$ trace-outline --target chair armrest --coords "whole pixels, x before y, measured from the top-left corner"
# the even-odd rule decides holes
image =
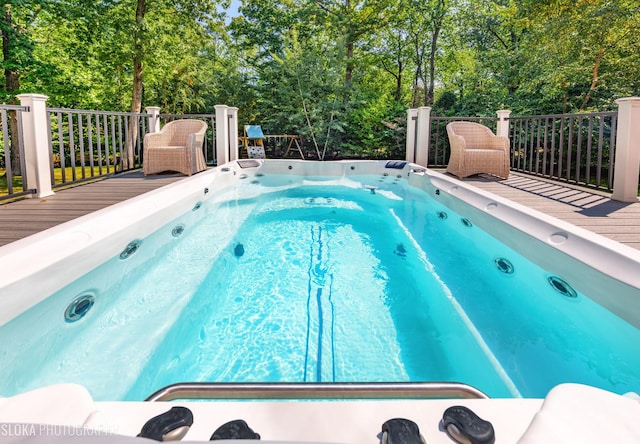
[[[192,168],[192,172],[196,172],[200,170],[198,166],[200,162],[204,163],[204,159],[202,151],[202,146],[204,143],[204,139],[207,128],[206,130],[206,126],[204,129],[195,133],[190,133],[187,137],[187,144],[185,148],[185,154],[187,158],[187,164]]]
[[[198,157],[197,150],[202,150],[203,145],[206,131],[206,126],[204,129],[194,133],[190,133],[187,138],[186,147],[187,164],[193,165],[193,163]]]
[[[495,147],[495,149],[501,149],[508,153],[509,153],[510,149],[510,142],[508,137],[495,135],[497,136],[493,136]]]
[[[201,148],[203,144],[204,140],[204,134],[196,133],[191,133],[188,137],[186,145],[188,151],[193,151],[193,150]]]
[[[206,130],[206,126],[204,129],[194,133],[189,133],[186,146],[188,151],[192,151],[194,149],[199,149],[203,146]]]
[[[457,135],[449,135],[449,139],[450,145],[452,151],[457,150],[462,150],[466,149],[466,142],[463,136]]]

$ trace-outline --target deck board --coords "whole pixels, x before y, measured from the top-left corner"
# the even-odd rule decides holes
[[[117,175],[109,178],[56,191],[54,195],[40,199],[36,198],[28,198],[13,202],[0,205],[0,246],[10,243],[60,224],[156,189],[185,178],[185,176],[178,174],[163,174],[144,177],[141,171],[136,172]]]
[[[465,179],[464,183],[474,186],[533,209],[627,245],[636,249],[640,249],[640,202],[630,203],[625,203],[612,200],[607,193],[578,188],[560,183],[555,183],[517,173],[511,173],[509,179],[501,180],[486,176],[475,176]]]
[[[464,183],[477,187],[549,215],[581,227],[640,250],[640,203],[622,203],[611,200],[607,194],[578,188],[513,172],[508,180],[500,180],[486,176],[476,176],[465,179]],[[140,171],[121,175],[59,191],[52,196],[42,199],[33,198],[0,205],[0,246],[4,245],[62,223],[174,182],[186,177],[178,174],[165,174],[144,177]]]

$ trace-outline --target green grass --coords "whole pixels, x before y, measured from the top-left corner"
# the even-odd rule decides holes
[[[6,175],[6,171],[4,169],[0,169],[0,196],[8,195],[8,183]],[[12,179],[13,191],[18,192],[22,191],[22,176],[13,176]]]
[[[93,177],[91,174],[91,167],[84,167],[84,178],[88,178],[95,177],[99,176],[100,172],[98,167],[93,167]],[[59,184],[63,183],[62,176],[62,168],[54,168],[54,184]],[[67,182],[73,181],[73,176],[72,176],[74,168],[70,167],[65,167],[65,178]],[[83,167],[75,167],[76,180],[83,179],[82,173]],[[102,175],[107,173],[105,166],[102,169]],[[109,170],[110,174],[114,172],[113,166]]]
[[[6,172],[4,169],[0,169],[0,196],[4,196],[8,195],[8,186]],[[12,176],[13,192],[22,192],[22,176]],[[54,185],[63,183],[62,178],[62,168],[54,168]],[[68,166],[65,170],[65,177],[67,182],[72,181],[73,179],[73,168]],[[76,180],[82,179],[82,167],[75,167]],[[91,178],[91,167],[84,167],[85,178]],[[98,176],[100,173],[98,168],[94,166],[93,170],[94,176]],[[104,175],[106,172],[106,168],[103,167],[102,172]],[[113,172],[113,168],[111,168],[109,172]]]

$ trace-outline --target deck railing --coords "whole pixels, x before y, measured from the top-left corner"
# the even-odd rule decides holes
[[[208,165],[215,165],[218,157],[227,162],[229,149],[218,145],[216,138],[216,116],[212,114],[179,115],[175,114],[159,114],[159,108],[153,106],[154,114],[54,108],[46,107],[47,96],[35,94],[18,95],[23,106],[0,105],[0,201],[12,199],[26,195],[47,196],[52,194],[54,189],[141,168],[143,161],[143,141],[146,133],[158,131],[163,123],[180,118],[201,119],[209,123],[204,148]],[[226,133],[237,130],[230,120],[237,115],[233,111],[228,114],[229,121]],[[222,106],[225,111],[236,109]],[[232,143],[228,137],[226,144]]]
[[[613,188],[613,180],[615,152],[615,140],[617,121],[617,112],[528,116],[513,116],[508,118],[510,146],[510,164],[512,170],[611,192]],[[432,117],[430,119],[430,133],[428,157],[428,166],[436,168],[446,167],[450,152],[449,142],[446,131],[446,125],[452,121],[473,121],[486,126],[496,133],[498,118],[486,117]]]
[[[636,149],[640,143],[640,98],[624,98],[616,101],[620,111],[532,116],[509,116],[510,110],[497,111],[498,117],[432,117],[428,107],[408,110],[407,123],[407,149],[406,160],[430,167],[446,167],[450,153],[450,148],[445,126],[451,121],[464,120],[479,122],[495,132],[510,139],[510,164],[512,170],[613,193],[612,198],[623,201],[635,201],[640,193],[640,150]]]
[[[142,139],[147,130],[147,116],[143,114],[52,108],[47,108],[48,118],[47,124],[49,140],[49,152],[51,160],[51,181],[53,188],[93,179],[139,168],[142,161]]]
[[[613,183],[617,121],[617,112],[574,114],[513,117],[509,119],[509,136],[511,143],[511,170],[519,171],[579,185],[607,191],[613,191]]]
[[[48,122],[51,163],[51,179],[54,188],[140,168],[143,161],[143,145],[144,135],[151,131],[148,123],[151,114],[48,108],[49,118]],[[204,120],[208,125],[204,146],[205,159],[209,165],[215,164],[215,116],[210,114],[192,114],[188,115],[170,114],[159,114],[160,128],[170,121],[184,118]]]
[[[210,166],[238,159],[237,108],[217,104],[215,114],[197,114],[191,115],[159,114],[159,107],[148,107],[146,114],[46,108],[46,95],[28,94],[19,96],[22,106],[0,105],[0,200],[33,194],[42,197],[52,194],[54,188],[137,168],[142,165],[144,134],[160,130],[160,124],[179,118],[195,118],[207,121],[209,127],[205,144],[206,160]],[[640,161],[640,98],[618,99],[619,112],[509,117],[509,111],[498,111],[498,117],[431,117],[429,107],[408,111],[406,160],[431,167],[446,167],[450,151],[445,125],[453,120],[472,120],[488,126],[498,134],[509,137],[511,142],[511,169],[602,190],[613,191],[613,198],[624,201],[637,201]],[[302,149],[293,150],[287,145],[287,155],[303,157]]]
[[[26,181],[27,170],[24,158],[24,144],[22,120],[22,113],[30,110],[28,107],[12,105],[0,105],[0,200],[4,200],[31,194],[36,190],[27,188],[27,179]]]

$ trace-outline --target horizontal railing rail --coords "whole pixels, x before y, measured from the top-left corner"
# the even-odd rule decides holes
[[[442,168],[447,166],[450,154],[450,147],[446,129],[447,124],[454,121],[472,121],[489,127],[495,132],[498,119],[493,117],[464,117],[458,116],[442,117],[430,116],[430,125],[428,163],[428,167]]]
[[[174,384],[160,389],[148,397],[145,401],[168,401],[180,399],[252,400],[315,399],[442,399],[488,399],[487,395],[475,388],[466,384],[445,382],[423,382],[417,383],[403,382],[401,383],[223,383],[184,383]]]
[[[610,192],[613,188],[614,165],[616,140],[617,112],[598,112],[594,113],[509,117],[509,136],[511,143],[511,169],[513,170]]]
[[[49,147],[51,160],[51,179],[53,188],[59,187],[112,175],[117,172],[122,172],[140,168],[142,161],[142,140],[147,131],[147,114],[54,108],[47,108],[48,120]]]
[[[0,105],[0,201],[19,197],[34,194],[35,190],[27,188],[27,170],[25,162],[24,147],[24,141],[22,119],[22,113],[30,111],[28,107],[16,105]]]

